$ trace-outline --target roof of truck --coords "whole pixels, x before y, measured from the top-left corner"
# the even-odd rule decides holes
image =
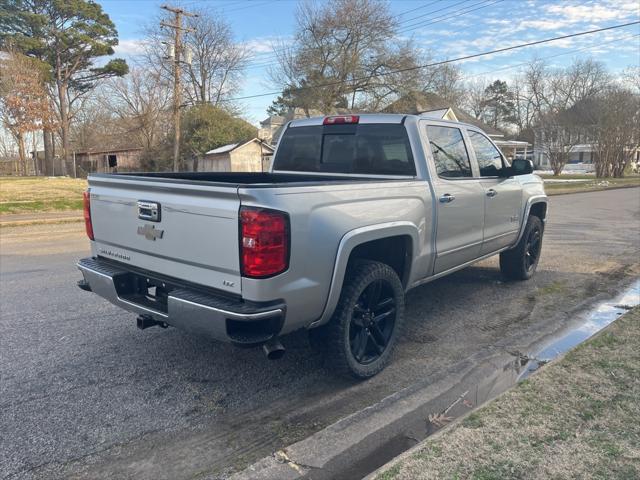
[[[435,120],[432,116],[416,114],[401,114],[379,113],[353,113],[355,114],[337,115],[330,115],[313,117],[291,120],[289,127],[314,126],[322,125],[325,118],[328,117],[355,116],[359,116],[359,124],[370,124],[379,123],[398,124],[402,123],[405,118],[410,117],[414,117],[418,119],[424,119]],[[469,127],[482,130],[481,127],[468,123],[457,121],[441,119],[437,119],[438,122],[446,123],[452,125]],[[495,136],[487,132],[491,136]]]

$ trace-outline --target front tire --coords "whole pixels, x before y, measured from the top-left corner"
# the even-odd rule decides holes
[[[543,231],[543,224],[539,217],[531,215],[527,220],[524,233],[517,245],[512,249],[505,251],[500,254],[500,268],[503,275],[507,278],[513,280],[527,280],[531,278],[535,272],[541,255]]]
[[[372,261],[357,261],[348,271],[337,308],[327,327],[327,359],[330,367],[339,374],[360,379],[370,378],[384,369],[389,362],[404,323],[404,290],[402,284],[395,271],[386,264]]]

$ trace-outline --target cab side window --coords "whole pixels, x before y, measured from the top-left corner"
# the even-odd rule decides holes
[[[503,161],[502,155],[486,136],[474,131],[470,130],[468,132],[471,143],[473,149],[478,163],[481,176],[486,177],[500,176],[501,172],[506,166]]]
[[[451,178],[472,177],[472,172],[468,153],[460,129],[453,127],[448,127],[429,125],[427,128],[427,133],[438,176],[444,178]]]

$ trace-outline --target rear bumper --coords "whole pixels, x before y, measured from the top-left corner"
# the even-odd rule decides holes
[[[79,261],[77,265],[85,279],[78,286],[93,292],[125,310],[141,315],[150,317],[159,322],[219,340],[245,346],[259,345],[277,336],[282,328],[286,309],[284,303],[271,303],[264,305],[245,301],[195,289],[172,279],[168,279],[150,272],[129,269],[124,265],[98,258],[86,258]],[[164,293],[155,297],[147,294],[149,287],[160,289]]]

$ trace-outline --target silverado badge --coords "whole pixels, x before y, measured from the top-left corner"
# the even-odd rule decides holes
[[[146,224],[143,226],[138,227],[137,231],[138,235],[143,235],[146,239],[154,241],[163,237],[164,230],[155,229],[155,225]]]

